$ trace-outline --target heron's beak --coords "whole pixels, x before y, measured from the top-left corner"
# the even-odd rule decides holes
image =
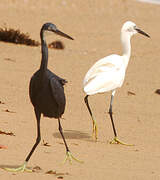
[[[148,35],[148,34],[141,30],[137,28],[135,30],[139,33],[149,38],[151,37]]]
[[[57,30],[52,32],[54,32],[58,35],[62,36],[69,39],[74,40],[72,37],[64,33],[57,29],[55,29]]]

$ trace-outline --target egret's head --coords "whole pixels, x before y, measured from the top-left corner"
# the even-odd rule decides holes
[[[138,28],[135,23],[131,22],[132,21],[128,21],[124,23],[121,30],[121,33],[124,33],[130,36],[130,37],[135,34],[138,33],[139,33],[147,37],[150,37],[148,34]]]
[[[66,34],[57,29],[56,25],[55,25],[51,23],[47,23],[43,24],[43,25],[41,29],[41,32],[43,32],[47,31],[56,33],[56,34],[64,37],[69,39],[73,40],[73,38]]]

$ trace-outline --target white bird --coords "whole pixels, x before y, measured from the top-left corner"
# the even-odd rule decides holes
[[[122,56],[115,54],[110,55],[101,59],[94,64],[89,70],[86,75],[83,82],[84,90],[85,93],[87,94],[84,99],[85,102],[92,119],[93,123],[93,135],[95,135],[96,140],[97,138],[97,126],[96,121],[93,115],[90,107],[88,101],[88,97],[95,94],[100,93],[109,92],[107,91],[112,91],[109,110],[110,118],[111,120],[115,138],[110,142],[119,144],[128,145],[128,144],[122,142],[117,138],[117,134],[113,119],[112,113],[112,109],[113,99],[117,88],[119,88],[122,86],[125,76],[125,74],[131,54],[131,47],[130,40],[133,34],[139,33],[148,37],[151,37],[143,31],[138,28],[135,23],[131,22],[132,21],[128,21],[123,24],[123,25],[121,29],[121,41],[123,49],[123,54]]]

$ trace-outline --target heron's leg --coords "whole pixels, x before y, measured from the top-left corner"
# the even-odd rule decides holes
[[[68,159],[70,163],[72,163],[72,159],[76,160],[76,161],[81,163],[84,161],[81,161],[75,158],[70,151],[67,144],[64,136],[62,127],[60,121],[59,117],[58,119],[59,127],[59,131],[61,135],[65,145],[66,149],[66,156],[64,162],[65,163]]]
[[[27,168],[26,167],[27,164],[31,156],[35,150],[41,139],[40,128],[40,120],[41,114],[37,109],[33,109],[35,110],[35,113],[37,121],[37,138],[35,143],[30,152],[25,160],[24,164],[21,166],[17,168],[4,168],[5,170],[13,172],[22,172],[26,171],[28,172],[32,172],[32,170]]]
[[[86,105],[91,116],[93,124],[93,129],[92,136],[95,136],[96,141],[97,139],[97,133],[98,135],[97,125],[96,121],[93,115],[90,107],[88,101],[88,96],[90,95],[86,95],[84,99]]]
[[[109,113],[112,125],[115,138],[114,136],[114,139],[109,143],[114,144],[120,144],[130,146],[132,146],[132,144],[127,144],[123,142],[122,142],[117,138],[117,134],[115,126],[113,119],[112,113],[113,115],[112,110],[113,99],[115,94],[115,89],[112,93],[110,103]]]

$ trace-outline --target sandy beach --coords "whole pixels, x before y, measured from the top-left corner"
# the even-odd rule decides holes
[[[154,4],[138,2],[134,0],[121,0],[117,1],[101,0],[70,1],[64,0],[37,0],[1,0],[0,5],[0,27],[4,27],[13,28],[29,34],[32,39],[40,42],[39,32],[43,23],[50,22],[56,24],[59,29],[73,37],[76,40],[72,41],[53,35],[47,36],[47,42],[49,43],[55,40],[60,40],[64,43],[65,49],[61,50],[49,49],[49,61],[48,68],[55,73],[69,82],[65,87],[65,92],[67,101],[66,108],[62,121],[62,124],[67,143],[73,155],[77,158],[84,161],[83,165],[73,160],[72,164],[66,163],[62,163],[65,157],[65,148],[61,137],[58,130],[58,123],[56,119],[41,117],[41,126],[42,140],[28,163],[28,167],[35,168],[37,165],[41,170],[31,173],[11,173],[0,169],[0,180],[25,180],[29,179],[40,180],[60,179],[69,180],[160,180],[160,139],[159,135],[160,129],[160,96],[154,92],[160,88],[159,70],[160,64],[160,25],[159,21],[160,17],[160,6]],[[1,56],[0,65],[0,131],[12,132],[15,136],[0,134],[0,144],[7,146],[7,149],[0,149],[0,167],[16,167],[22,164],[33,145],[36,139],[36,120],[33,107],[30,101],[28,92],[29,82],[32,75],[40,66],[41,54],[40,46],[36,47],[0,42],[0,52]],[[136,25],[150,35],[150,39],[138,34],[133,37],[131,41],[132,47],[131,57],[126,74],[126,77],[122,88],[117,90],[114,101],[113,110],[113,114],[119,138],[123,141],[130,144],[134,144],[134,146],[126,146],[115,144],[108,143],[114,136],[108,112],[111,92],[103,94],[98,94],[90,97],[90,103],[97,121],[98,127],[98,140],[96,143],[92,137],[92,122],[84,102],[85,93],[83,91],[83,78],[90,67],[98,60],[110,54],[121,54],[120,30],[123,24],[127,20],[135,21]],[[45,174],[51,170],[55,173],[52,174]],[[46,142],[51,146],[43,146]]]

